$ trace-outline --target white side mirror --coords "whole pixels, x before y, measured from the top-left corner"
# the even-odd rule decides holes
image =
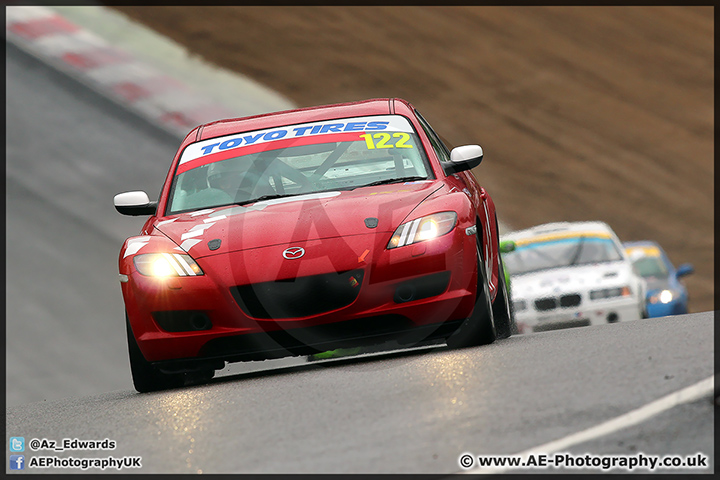
[[[114,205],[117,211],[122,214],[134,216],[145,215],[151,215],[155,214],[157,206],[157,202],[151,202],[146,192],[142,191],[133,191],[117,194],[114,198]]]
[[[450,157],[451,162],[446,162],[442,165],[446,175],[448,175],[459,172],[472,169],[480,164],[483,158],[483,149],[478,145],[464,145],[452,149]]]
[[[482,159],[483,155],[483,150],[481,146],[477,145],[466,145],[462,146],[456,147],[451,151],[451,160],[454,162],[464,162],[478,159]]]

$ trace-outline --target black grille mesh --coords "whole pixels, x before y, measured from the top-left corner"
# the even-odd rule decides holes
[[[544,299],[539,299],[535,301],[535,306],[537,310],[541,311],[545,311],[552,310],[557,308],[557,302],[555,298],[542,298]]]
[[[580,305],[581,301],[581,296],[577,294],[573,294],[569,295],[565,295],[560,298],[560,307],[572,307]]]
[[[539,311],[548,311],[553,310],[559,307],[564,308],[579,306],[581,302],[581,296],[578,294],[569,294],[558,297],[548,297],[535,300],[535,308]]]
[[[361,287],[364,275],[362,269],[343,272],[301,277],[285,280],[266,282],[233,287],[231,293],[242,310],[248,315],[255,318],[264,319],[299,318],[328,312],[351,304],[357,297]]]

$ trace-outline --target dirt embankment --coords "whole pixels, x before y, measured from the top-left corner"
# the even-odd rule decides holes
[[[474,173],[493,197],[503,221],[518,229],[552,221],[601,220],[609,223],[623,240],[653,239],[661,243],[675,263],[693,262],[697,273],[687,278],[692,311],[713,310],[714,239],[713,84],[713,7],[156,7],[124,6],[114,8],[168,36],[209,61],[244,74],[275,89],[302,106],[393,96],[409,99],[451,144],[481,143],[485,151],[485,161]]]

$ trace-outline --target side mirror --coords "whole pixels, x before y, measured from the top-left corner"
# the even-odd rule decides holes
[[[115,195],[114,200],[114,205],[117,211],[123,215],[136,216],[155,215],[157,208],[157,202],[151,202],[146,192],[142,191],[134,191],[130,192],[126,192]]]
[[[504,240],[499,243],[499,247],[500,253],[509,253],[515,250],[516,246],[515,242],[511,240]]]
[[[447,175],[472,169],[480,164],[483,158],[483,149],[478,145],[464,145],[452,149],[451,154],[451,161],[443,164],[443,168],[446,174]]]
[[[676,277],[678,278],[694,273],[694,268],[691,264],[687,263],[686,263],[679,266],[676,271]]]

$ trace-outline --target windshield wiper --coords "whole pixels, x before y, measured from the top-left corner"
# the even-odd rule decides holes
[[[410,177],[392,178],[369,183],[352,187],[352,189],[371,186],[396,183],[413,181],[422,180],[427,180],[427,178],[422,176],[412,176]]]
[[[240,206],[249,204],[283,197],[290,197],[295,196],[301,194],[270,194],[266,195],[263,195],[259,197],[239,202],[235,202],[235,204]]]

